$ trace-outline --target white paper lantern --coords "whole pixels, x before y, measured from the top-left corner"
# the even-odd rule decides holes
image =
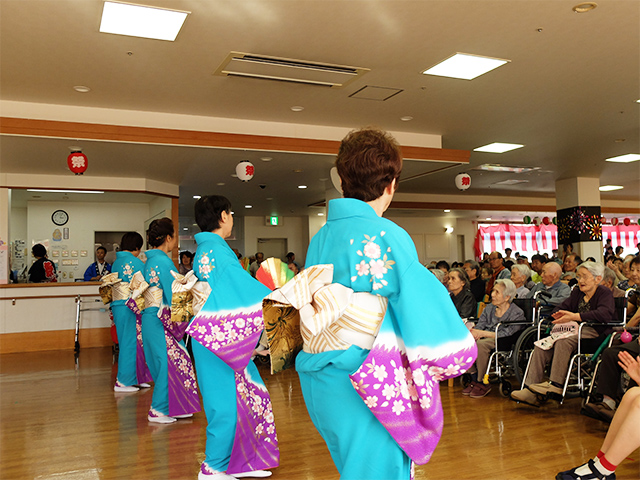
[[[254,166],[250,161],[244,160],[239,163],[236,167],[236,174],[239,179],[244,182],[247,182],[253,178],[254,174]]]
[[[465,173],[459,173],[455,178],[455,184],[458,189],[462,191],[467,190],[471,185],[471,178],[469,174]]]

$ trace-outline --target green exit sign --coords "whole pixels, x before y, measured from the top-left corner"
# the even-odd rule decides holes
[[[270,225],[274,226],[278,226],[279,224],[279,218],[276,216],[271,216],[270,218],[269,216],[270,224]]]

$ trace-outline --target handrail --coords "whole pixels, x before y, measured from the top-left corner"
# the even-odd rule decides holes
[[[79,297],[100,297],[100,294],[84,294],[82,295],[77,294],[73,295],[61,295],[39,296],[30,296],[8,297],[0,297],[0,301],[5,300],[11,300],[14,306],[17,300],[38,299],[62,298],[73,298],[75,299]]]

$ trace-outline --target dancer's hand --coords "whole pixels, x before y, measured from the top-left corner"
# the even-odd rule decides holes
[[[618,364],[622,367],[637,384],[640,384],[640,355],[635,360],[629,353],[625,351],[621,351],[618,356],[619,360]]]

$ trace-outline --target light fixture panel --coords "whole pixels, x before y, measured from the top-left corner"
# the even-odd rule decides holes
[[[107,1],[104,5],[100,28],[100,32],[145,38],[171,41],[175,40],[190,12],[151,7],[117,2]]]
[[[438,64],[424,71],[423,74],[470,80],[510,62],[510,60],[494,58],[464,53],[456,53]]]
[[[620,163],[628,163],[640,160],[640,154],[626,154],[624,155],[608,158],[605,160],[609,162]]]
[[[604,185],[599,187],[599,191],[607,192],[610,191],[620,190],[624,188],[623,186],[615,185]]]
[[[517,149],[525,146],[521,144],[516,144],[497,142],[496,142],[475,148],[473,151],[490,153],[503,153]]]

